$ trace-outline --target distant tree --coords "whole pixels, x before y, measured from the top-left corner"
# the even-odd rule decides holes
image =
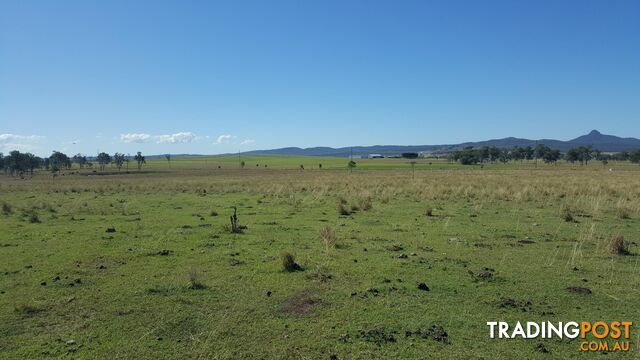
[[[404,158],[411,159],[413,159],[418,158],[419,154],[416,152],[405,152],[400,155]]]
[[[511,154],[510,153],[507,149],[501,149],[497,157],[499,161],[505,164],[508,162],[509,162]]]
[[[146,163],[145,157],[140,153],[142,152],[136,152],[138,153],[134,156],[134,160],[137,162],[138,170],[141,170],[142,165]]]
[[[97,161],[100,167],[100,171],[104,171],[106,165],[110,163],[112,160],[110,155],[104,152],[100,152],[97,157]]]
[[[165,154],[165,157],[169,164],[169,168],[170,166],[171,158],[171,154]]]
[[[33,174],[35,169],[40,168],[41,168],[43,163],[43,159],[34,155],[35,154],[27,153],[23,155],[25,155],[26,167],[29,171],[32,176]]]
[[[539,144],[535,147],[534,152],[534,154],[533,155],[535,159],[543,159],[544,155],[550,150],[552,150],[549,147],[543,144]]]
[[[630,153],[628,159],[633,163],[640,163],[640,149],[639,149]]]
[[[244,160],[240,161],[240,168],[244,169],[242,168],[244,168],[246,164]]]
[[[24,168],[24,163],[22,159],[23,155],[19,151],[15,150],[9,153],[9,155],[4,158],[4,165],[7,172],[14,176],[24,171],[23,166]]]
[[[528,160],[532,160],[534,157],[534,153],[535,153],[534,149],[530,146],[526,146],[523,151],[525,156],[525,159]]]
[[[322,169],[322,165],[320,162],[318,165],[319,170],[320,169]],[[1,152],[0,154],[1,156]]]
[[[72,162],[76,163],[81,169],[84,168],[87,162],[87,157],[79,153],[75,155],[74,155],[72,159]]]
[[[415,161],[410,161],[410,163],[412,170],[412,179],[415,178],[415,166],[417,162]]]
[[[565,157],[567,161],[573,163],[580,160],[581,165],[588,165],[588,162],[593,158],[594,150],[589,146],[587,147],[581,146],[569,149]]]
[[[49,161],[51,168],[56,168],[57,170],[58,171],[64,168],[68,170],[71,166],[71,160],[67,155],[63,153],[55,150],[49,158]]]
[[[113,157],[113,161],[119,171],[121,171],[121,169],[125,161],[125,155],[121,153],[118,153],[116,152]]]
[[[304,166],[302,163],[300,166],[300,170],[304,170]]]
[[[510,155],[511,159],[515,161],[520,161],[522,162],[525,158],[525,156],[524,149],[518,146],[516,146],[511,150]]]
[[[8,156],[0,155],[2,165],[0,168],[5,171],[5,174],[10,174],[14,176],[18,175],[22,176],[27,170],[32,176],[35,169],[42,167],[44,160],[30,153],[22,153],[16,150],[10,152]]]
[[[491,147],[490,150],[490,161],[494,162],[499,161],[500,161],[501,156],[503,155],[502,152],[504,150],[496,147]],[[507,150],[505,155],[508,161],[509,155],[509,154],[508,150]]]
[[[4,164],[4,156],[2,152],[0,152],[0,170],[4,170],[5,169]]]
[[[475,150],[476,154],[479,158],[479,162],[483,162],[487,161],[487,163],[490,159],[490,149],[488,146],[484,146],[480,148]]]
[[[476,164],[482,161],[482,157],[483,155],[484,149],[474,149],[471,145],[461,150],[455,151],[453,154],[453,159],[459,162],[464,165]]]
[[[554,150],[548,149],[542,156],[543,161],[546,163],[555,163],[561,158],[561,154],[559,150]]]
[[[356,162],[352,160],[350,160],[347,165],[350,171],[351,172],[355,167],[356,169]]]
[[[625,161],[629,160],[630,153],[626,151],[622,151],[624,152],[621,152],[613,154],[612,159],[618,161]]]

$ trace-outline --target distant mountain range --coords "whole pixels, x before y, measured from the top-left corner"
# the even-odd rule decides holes
[[[342,147],[343,148],[320,147],[303,148],[291,147],[267,150],[258,150],[243,153],[249,155],[287,155],[310,156],[323,156],[342,157],[352,155],[357,156],[372,154],[380,154],[385,156],[398,155],[404,152],[419,152],[446,153],[469,146],[477,147],[490,146],[501,148],[512,148],[516,146],[524,147],[529,146],[534,147],[538,144],[543,144],[555,149],[565,152],[571,148],[579,146],[590,146],[603,152],[614,152],[629,151],[640,149],[640,139],[634,138],[624,138],[616,136],[603,134],[595,129],[588,134],[566,141],[547,139],[534,140],[511,137],[475,142],[469,142],[458,144],[432,145],[412,145],[408,146],[398,145],[385,145]]]

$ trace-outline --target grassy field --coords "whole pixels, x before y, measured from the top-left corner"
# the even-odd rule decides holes
[[[358,160],[357,169],[348,173],[345,158],[245,157],[245,169],[239,169],[237,157],[150,159],[141,172],[115,174],[113,168],[101,176],[88,170],[68,172],[55,178],[46,172],[24,180],[0,175],[0,358],[197,358],[201,359],[544,358],[602,357],[579,352],[579,340],[489,340],[486,321],[548,321],[640,320],[640,248],[640,167],[626,164],[548,165],[530,163],[465,167],[443,161],[418,160],[414,172],[406,159]],[[622,236],[631,255],[614,254],[611,250],[612,239]],[[292,253],[301,271],[284,271],[282,254]],[[229,218],[236,206],[242,233],[232,233]],[[637,328],[632,353],[609,353],[607,358],[638,356]],[[591,290],[587,295],[566,290],[572,286]]]

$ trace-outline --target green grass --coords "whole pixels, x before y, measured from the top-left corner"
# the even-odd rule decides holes
[[[140,174],[89,176],[68,173],[54,179],[43,173],[25,181],[0,176],[0,203],[10,204],[11,211],[0,216],[0,358],[41,358],[74,356],[80,358],[283,358],[327,358],[335,354],[341,359],[398,358],[577,358],[579,341],[537,340],[489,340],[485,322],[499,320],[518,321],[637,320],[640,306],[638,257],[608,254],[608,241],[617,234],[637,243],[640,229],[637,199],[640,193],[637,167],[623,166],[627,171],[610,172],[595,164],[583,170],[573,166],[489,165],[482,169],[444,163],[422,164],[413,179],[406,160],[358,160],[358,170],[348,175],[343,159],[251,157],[242,171],[232,156],[211,158],[173,158],[170,170],[164,159],[151,160]],[[436,324],[448,332],[449,343],[404,334]],[[232,205],[238,208],[239,223],[247,227],[241,235],[228,231]],[[283,271],[281,254],[291,252],[304,271]],[[319,232],[328,225],[336,234],[336,246],[327,247]],[[360,208],[347,217],[338,215],[339,202]],[[570,286],[586,286],[594,292],[585,296],[565,291]],[[576,221],[564,221],[562,211],[569,206]],[[550,349],[551,355],[535,351],[541,341]],[[324,170],[308,171],[314,162],[322,162]],[[504,299],[514,299],[517,307],[501,306]],[[418,290],[416,283],[425,282],[431,291]],[[493,268],[490,279],[479,275]],[[295,170],[304,159],[306,171]],[[629,246],[633,254],[640,253],[637,245]],[[255,170],[253,163],[269,165]],[[36,213],[40,223],[28,220]],[[372,208],[362,210],[368,200]]]

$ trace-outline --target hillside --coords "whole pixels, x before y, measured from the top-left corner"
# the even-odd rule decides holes
[[[524,147],[529,146],[534,147],[539,143],[564,152],[573,147],[580,146],[590,146],[604,152],[612,152],[629,151],[640,149],[640,139],[634,138],[624,138],[612,135],[605,135],[594,129],[588,134],[566,141],[550,139],[541,139],[535,140],[511,137],[474,142],[469,142],[457,144],[427,145],[382,145],[333,148],[329,147],[313,147],[309,148],[289,147],[277,149],[251,151],[244,153],[250,155],[277,155],[332,156],[341,157],[350,155],[359,156],[373,153],[385,155],[395,155],[405,152],[429,151],[434,152],[445,152],[462,148],[468,146],[478,147],[485,146],[493,146],[501,148],[512,148],[516,146]]]

